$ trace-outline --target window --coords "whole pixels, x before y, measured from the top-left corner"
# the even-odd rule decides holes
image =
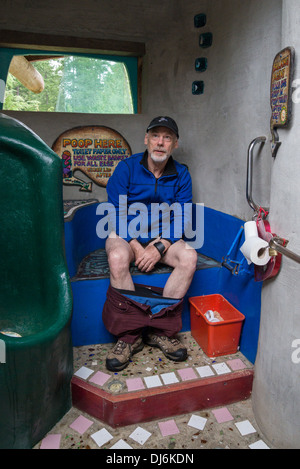
[[[19,80],[9,72],[7,79],[3,106],[4,110],[25,111],[56,112],[132,114],[136,112],[137,81],[136,77],[137,59],[133,57],[90,57],[81,55],[47,56],[31,55],[25,56],[29,62],[42,76],[44,83],[44,89],[39,93],[34,93],[21,84]]]

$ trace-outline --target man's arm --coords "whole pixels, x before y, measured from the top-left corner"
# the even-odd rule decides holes
[[[170,234],[171,232],[170,241],[173,243],[184,237],[185,230],[191,223],[190,214],[188,210],[184,210],[184,204],[192,204],[192,180],[189,171],[186,169],[181,175],[178,188],[174,202],[181,204],[181,215],[179,219],[175,219],[175,214],[171,217],[170,222]],[[181,235],[182,236],[178,237],[175,227],[180,227],[181,224]]]
[[[128,225],[131,220],[133,216],[127,213],[128,209],[127,202],[122,208],[120,205],[120,196],[124,196],[127,197],[129,185],[130,173],[129,168],[125,161],[120,161],[109,180],[106,188],[108,197],[108,202],[112,204],[115,208],[116,221],[116,233],[128,242],[132,239],[131,238],[128,233]]]

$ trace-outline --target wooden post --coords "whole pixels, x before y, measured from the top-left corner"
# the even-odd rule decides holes
[[[9,72],[14,76],[27,88],[31,91],[38,94],[44,90],[44,81],[42,76],[24,56],[14,56],[12,60],[9,68]]]

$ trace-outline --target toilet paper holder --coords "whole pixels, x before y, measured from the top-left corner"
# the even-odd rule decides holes
[[[255,281],[262,281],[267,278],[274,277],[278,272],[280,268],[282,255],[286,256],[298,263],[300,263],[300,255],[297,254],[286,248],[289,241],[276,235],[277,234],[271,232],[270,223],[266,220],[269,208],[265,208],[254,202],[252,195],[253,163],[253,155],[254,147],[258,144],[263,144],[267,141],[265,136],[261,136],[254,139],[250,144],[248,148],[247,165],[246,198],[249,205],[254,211],[253,220],[256,220],[258,231],[258,236],[268,242],[268,246],[265,248],[268,252],[270,259],[266,265],[255,265]]]
[[[270,248],[278,254],[279,253],[284,255],[297,262],[298,263],[300,263],[300,255],[299,255],[288,249],[286,247],[289,242],[289,241],[283,238],[277,237],[279,236],[274,236],[270,241],[269,246],[270,244]]]
[[[252,195],[253,164],[253,153],[254,147],[258,144],[264,144],[267,140],[265,136],[261,136],[254,139],[250,144],[248,148],[247,165],[246,197],[248,204],[255,212],[252,219],[256,222],[259,239],[260,238],[265,241],[265,250],[260,253],[263,257],[265,253],[265,262],[261,262],[261,265],[254,264],[254,273],[255,281],[263,281],[268,278],[274,277],[279,271],[281,264],[281,259],[282,255],[274,244],[270,244],[273,237],[278,236],[271,232],[270,224],[266,219],[268,215],[269,208],[265,208],[254,202]],[[246,258],[248,263],[249,259]]]
[[[246,259],[249,265],[252,263],[256,266],[266,266],[270,259],[269,248],[269,239],[265,236],[259,236],[259,226],[256,221],[249,221],[244,224],[245,241],[240,248],[240,250]]]

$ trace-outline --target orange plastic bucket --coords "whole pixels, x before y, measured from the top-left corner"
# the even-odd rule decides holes
[[[220,294],[214,294],[203,296],[193,297],[189,298],[190,307],[191,329],[191,334],[200,346],[207,356],[212,357],[236,353],[238,349],[242,325],[245,316],[235,308]],[[224,321],[218,322],[211,322],[206,318],[205,314],[209,309],[218,313]]]

